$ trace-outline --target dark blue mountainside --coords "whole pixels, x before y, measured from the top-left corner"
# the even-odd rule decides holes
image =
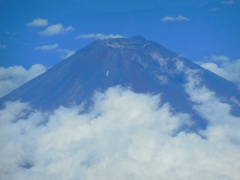
[[[91,100],[92,96],[96,90],[104,91],[110,87],[118,85],[125,87],[130,87],[134,92],[155,94],[162,93],[163,102],[169,102],[176,112],[185,112],[193,115],[197,119],[202,119],[194,113],[188,96],[185,92],[183,85],[186,81],[185,73],[176,71],[176,61],[180,61],[184,62],[185,66],[191,69],[196,69],[201,71],[203,82],[209,89],[216,92],[216,95],[224,101],[230,103],[230,98],[233,97],[240,101],[240,95],[236,86],[232,83],[202,68],[189,60],[182,58],[155,42],[148,41],[141,37],[126,38],[101,40],[94,42],[80,50],[73,55],[52,68],[43,74],[32,80],[0,99],[0,105],[3,107],[4,102],[20,100],[30,102],[33,107],[43,110],[52,110],[60,105],[69,106],[82,103],[91,104]],[[240,111],[235,106],[235,113]]]

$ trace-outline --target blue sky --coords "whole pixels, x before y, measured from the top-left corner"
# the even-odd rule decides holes
[[[170,103],[163,103],[160,95],[140,94],[118,86],[109,88],[106,92],[97,92],[93,96],[93,107],[89,112],[85,112],[82,105],[75,105],[71,107],[60,107],[51,112],[43,112],[36,109],[27,102],[6,102],[5,108],[0,110],[0,179],[73,179],[129,179],[177,179],[194,179],[198,180],[207,179],[240,179],[239,171],[240,167],[240,117],[233,116],[231,111],[232,105],[222,102],[216,93],[205,87],[201,74],[179,62],[177,69],[185,73],[186,81],[183,85],[186,94],[196,113],[208,122],[206,129],[201,129],[197,133],[186,131],[179,131],[184,127],[192,128],[194,119],[191,114],[175,111]],[[124,37],[140,35],[150,40],[156,41],[171,50],[194,61],[203,67],[235,83],[240,87],[240,5],[239,0],[110,0],[0,0],[0,98],[31,79],[41,74],[73,53],[96,39]],[[233,96],[230,100],[233,104],[240,107],[240,100]]]
[[[103,37],[96,34],[109,35],[109,34],[127,37],[138,35],[144,36],[147,39],[156,41],[183,56],[195,61],[202,61],[213,55],[223,55],[231,59],[238,59],[240,56],[240,5],[239,1],[233,0],[214,1],[214,0],[199,0],[193,1],[185,0],[181,1],[173,0],[168,1],[166,0],[157,1],[153,0],[112,1],[106,0],[67,0],[63,1],[51,0],[44,0],[40,1],[32,0],[0,0],[0,58],[1,56],[0,66],[7,67],[15,65],[21,65],[29,69],[34,64],[42,64],[48,68],[51,67],[69,55],[78,50],[92,41],[96,38]]]

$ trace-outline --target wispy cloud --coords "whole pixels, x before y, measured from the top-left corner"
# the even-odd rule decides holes
[[[50,51],[58,48],[60,46],[57,44],[53,44],[49,45],[45,45],[39,46],[34,48],[34,50],[39,50]]]
[[[49,51],[49,52],[57,54],[61,59],[64,59],[74,54],[76,52],[72,50],[64,49],[60,48],[58,44],[51,44],[49,45],[45,45],[39,46],[34,48],[34,50]]]
[[[222,3],[227,5],[231,5],[235,3],[235,1],[231,0],[226,0],[222,1]]]
[[[61,24],[56,24],[54,25],[48,26],[45,30],[41,31],[40,34],[46,36],[50,36],[66,33],[72,31],[74,31],[74,28],[71,26],[66,27],[66,28]]]
[[[200,65],[204,68],[209,70],[218,75],[228,80],[233,82],[239,86],[240,88],[240,59],[234,60],[229,60],[231,59],[227,57],[222,55],[218,56],[213,55],[208,58],[207,61],[202,62],[198,62],[199,66]]]
[[[5,34],[10,35],[17,35],[17,33],[15,32],[5,31]]]
[[[4,96],[5,95],[16,88],[35,77],[45,72],[46,70],[46,69],[43,65],[39,64],[35,64],[29,69],[25,69],[24,67],[20,66],[12,66],[7,68],[1,67],[0,68],[0,97]]]
[[[212,8],[210,11],[215,12],[219,10],[219,8],[217,7]]]
[[[0,42],[0,49],[6,49],[7,47],[5,44],[1,44]]]
[[[56,52],[60,58],[65,59],[69,57],[75,53],[75,51],[74,50],[62,49],[57,49]]]
[[[208,58],[210,61],[219,62],[227,62],[231,60],[226,56],[222,55],[215,56],[217,55],[213,55]]]
[[[48,24],[48,20],[47,19],[37,18],[35,19],[31,22],[26,25],[30,26],[35,27],[41,27],[49,25]]]
[[[117,34],[107,34],[95,33],[97,34],[92,33],[90,34],[85,34],[77,36],[76,39],[103,39],[118,38],[123,38],[124,36]]]
[[[166,16],[161,19],[161,21],[165,22],[176,21],[189,21],[189,19],[187,17],[180,15],[175,17],[173,16]]]

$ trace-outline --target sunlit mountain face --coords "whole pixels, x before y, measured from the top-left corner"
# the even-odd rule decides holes
[[[172,52],[155,42],[138,37],[98,40],[93,42],[41,75],[23,85],[0,99],[2,121],[0,125],[0,135],[2,143],[0,153],[4,156],[1,164],[7,164],[0,172],[0,178],[17,178],[24,179],[27,175],[38,176],[45,179],[53,179],[57,177],[61,179],[92,179],[96,178],[103,179],[109,178],[114,179],[172,179],[176,178],[203,179],[238,179],[239,175],[240,162],[239,149],[240,136],[238,132],[240,125],[240,93],[236,85],[184,58]]]

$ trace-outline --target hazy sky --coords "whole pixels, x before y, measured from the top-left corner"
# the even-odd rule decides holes
[[[40,1],[32,0],[0,0],[0,58],[1,56],[0,66],[8,67],[14,65],[21,65],[28,68],[34,64],[38,63],[42,64],[48,68],[59,62],[96,38],[100,38],[109,34],[127,37],[138,35],[144,36],[147,39],[156,41],[170,49],[192,60],[201,61],[213,55],[224,55],[234,60],[239,58],[240,54],[240,6],[239,1],[233,0],[224,0],[220,1],[208,0],[195,1],[183,0],[184,1],[173,0],[169,1],[165,0],[158,1],[152,0],[135,0],[129,1],[111,0],[67,0],[63,1],[51,0],[44,0]]]

